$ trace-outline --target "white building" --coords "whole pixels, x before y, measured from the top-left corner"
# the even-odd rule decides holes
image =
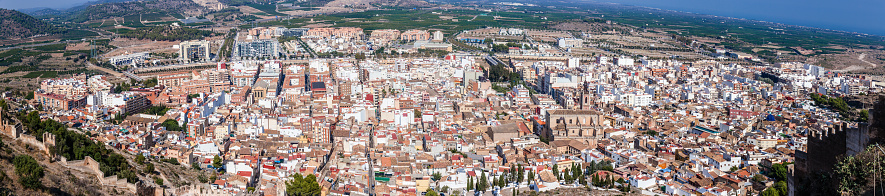
[[[583,45],[583,41],[582,39],[574,38],[560,38],[558,41],[558,46],[561,48],[567,48],[582,47]]]

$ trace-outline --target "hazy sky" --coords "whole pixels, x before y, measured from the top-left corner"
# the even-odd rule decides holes
[[[89,1],[91,0],[0,0],[0,8],[13,9],[33,8],[38,7],[61,8],[67,8],[75,6]]]
[[[881,35],[885,35],[885,0],[729,0],[725,1],[719,0],[594,0],[601,2],[608,2],[642,6],[712,15],[753,19],[788,24],[847,31]]]
[[[629,5],[635,5],[722,16],[735,17],[814,27],[881,35],[885,35],[885,0],[728,0],[724,1],[718,0],[593,0],[595,1],[619,3]],[[13,9],[18,9],[39,7],[60,8],[66,8],[82,4],[90,0],[0,0],[0,8]]]

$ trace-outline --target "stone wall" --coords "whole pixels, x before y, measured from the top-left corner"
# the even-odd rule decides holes
[[[58,162],[69,169],[80,171],[91,175],[95,175],[99,181],[103,186],[106,186],[118,188],[130,191],[131,193],[135,193],[137,190],[136,184],[129,183],[124,179],[120,179],[115,175],[107,177],[104,177],[104,173],[100,169],[100,163],[99,163],[87,155],[84,160],[72,161],[68,161],[63,158]]]

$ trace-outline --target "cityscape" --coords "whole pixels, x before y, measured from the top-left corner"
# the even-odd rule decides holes
[[[885,132],[885,93],[885,40],[883,36],[611,4],[529,1],[518,2],[381,0],[315,1],[152,0],[89,2],[84,8],[25,10],[0,9],[0,22],[22,24],[0,32],[0,82],[5,89],[0,97],[0,195],[321,195],[325,196],[696,195],[790,195],[875,195],[882,190]]]

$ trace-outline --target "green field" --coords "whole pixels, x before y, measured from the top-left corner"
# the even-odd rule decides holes
[[[283,14],[276,11],[276,5],[274,4],[260,4],[250,3],[245,5],[259,10],[268,14],[272,16],[288,16],[285,14]]]
[[[33,71],[21,77],[24,78],[54,78],[58,77],[58,72],[56,71]]]
[[[496,13],[503,18],[495,20],[493,16],[486,12],[467,10],[451,10],[447,11],[435,10],[374,10],[364,12],[335,14],[318,16],[310,18],[296,18],[289,20],[271,21],[258,24],[254,26],[284,26],[291,28],[307,25],[306,21],[312,20],[327,24],[334,24],[334,27],[359,27],[366,30],[391,29],[407,30],[412,29],[438,29],[449,34],[465,30],[490,27],[545,28],[556,21],[582,18],[576,15],[560,13],[548,13],[538,14],[515,12],[502,12]],[[450,19],[443,19],[439,16],[453,17],[459,21],[455,22]],[[252,25],[244,25],[240,28],[248,28]],[[431,12],[440,12],[437,15]],[[546,21],[541,17],[547,17]]]
[[[32,48],[33,49],[41,51],[54,51],[65,50],[67,44],[61,43],[57,44],[53,44],[41,46],[37,46]]]
[[[62,36],[63,41],[64,40],[72,40],[85,38],[90,37],[97,36],[100,34],[91,31],[74,29],[68,29]]]
[[[8,50],[2,53],[0,53],[0,66],[7,66],[11,65],[16,62],[21,62],[24,57],[38,56],[42,53],[27,50],[19,49],[11,49],[13,50]],[[12,70],[16,70],[11,67],[4,71],[4,73],[12,73],[10,72],[6,72]]]

